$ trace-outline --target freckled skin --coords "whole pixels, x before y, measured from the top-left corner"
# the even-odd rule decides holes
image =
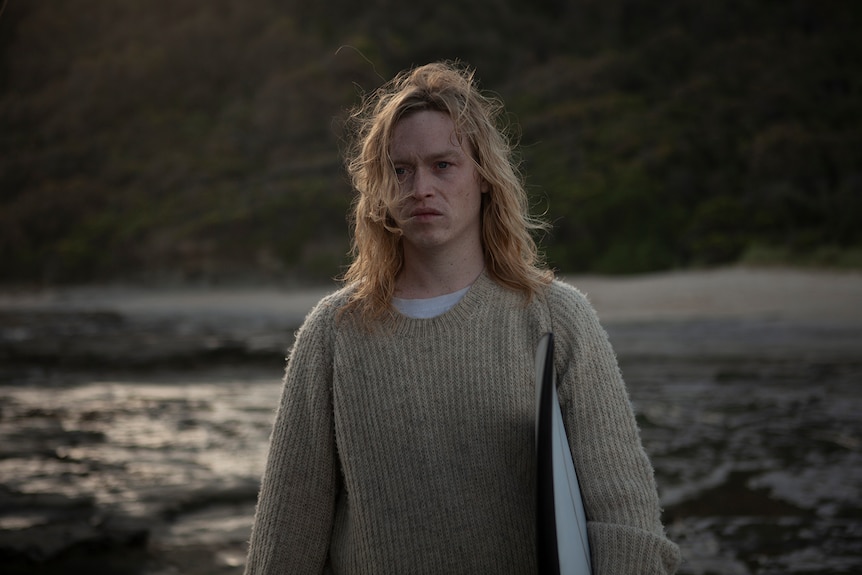
[[[452,120],[445,114],[434,111],[421,111],[402,119],[394,130],[391,155],[402,190],[409,198],[396,218],[404,232],[405,244],[410,244],[416,250],[444,248],[450,251],[472,250],[480,245],[480,217],[481,195],[480,178],[469,150],[465,150],[457,141]]]
[[[437,111],[421,111],[409,115],[399,121],[394,130],[390,153],[397,177],[406,200],[400,210],[394,216],[403,232],[406,276],[404,284],[409,284],[410,272],[418,267],[455,268],[469,269],[471,282],[484,265],[481,235],[481,199],[483,185],[468,144],[462,146],[456,137],[454,123],[448,115]]]

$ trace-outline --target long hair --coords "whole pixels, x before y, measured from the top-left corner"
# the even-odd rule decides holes
[[[450,62],[439,62],[404,71],[366,98],[352,113],[353,140],[345,158],[346,168],[357,194],[353,206],[352,262],[341,279],[354,287],[346,309],[358,309],[364,319],[371,320],[384,315],[389,311],[397,277],[404,265],[401,232],[391,214],[401,198],[389,153],[395,125],[407,114],[422,110],[432,110],[448,114],[453,121],[458,139],[469,142],[480,177],[487,183],[487,193],[482,194],[481,230],[486,269],[490,276],[502,285],[522,293],[528,299],[551,280],[554,275],[542,264],[532,232],[547,228],[544,222],[530,215],[528,201],[522,177],[513,158],[513,146],[502,123],[504,108],[499,99],[482,94],[474,82],[474,71]]]

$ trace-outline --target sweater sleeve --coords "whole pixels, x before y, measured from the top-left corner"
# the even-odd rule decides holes
[[[246,575],[259,575],[280,573],[322,573],[327,557],[337,492],[338,468],[333,429],[331,394],[332,352],[331,340],[332,322],[331,308],[324,299],[308,316],[299,331],[287,362],[282,393],[271,436],[268,458],[260,489],[245,571]]]
[[[661,574],[674,573],[680,561],[680,549],[665,536],[660,517],[661,512],[652,466],[643,448],[632,407],[610,342],[593,309],[584,296],[571,287],[554,290],[549,302],[555,314],[554,323],[557,344],[556,367],[560,376],[560,393],[565,422],[586,509],[594,575]]]

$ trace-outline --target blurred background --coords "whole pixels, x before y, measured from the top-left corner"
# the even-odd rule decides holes
[[[482,86],[506,101],[536,213],[546,213],[555,230],[543,241],[550,263],[563,272],[631,273],[744,261],[862,266],[862,45],[862,5],[849,0],[739,1],[702,5],[683,0],[478,1],[459,3],[332,2],[149,0],[53,2],[10,0],[0,18],[0,254],[5,282],[45,285],[124,279],[151,281],[317,281],[335,276],[344,264],[348,243],[345,215],[352,197],[340,160],[345,111],[401,69],[439,59],[458,59],[476,68]]]
[[[434,60],[457,59],[475,68],[482,87],[505,100],[534,212],[548,217],[554,229],[540,240],[551,265],[590,296],[616,349],[656,474],[668,532],[684,551],[683,575],[830,574],[862,571],[862,180],[862,3],[853,0],[692,2],[688,0],[479,0],[456,2],[209,0],[0,0],[0,567],[4,575],[85,572],[95,575],[241,574],[286,351],[303,318],[347,263],[350,188],[341,163],[347,111],[396,72]]]

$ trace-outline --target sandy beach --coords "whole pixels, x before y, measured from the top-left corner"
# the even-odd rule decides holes
[[[766,319],[797,322],[862,323],[862,272],[731,267],[712,270],[681,271],[633,276],[561,276],[563,280],[575,285],[588,296],[603,321],[714,319]],[[314,288],[284,289],[269,287],[220,287],[148,288],[121,286],[106,286],[48,289],[36,292],[0,292],[0,310],[40,309],[45,310],[113,310],[132,316],[145,314],[162,315],[208,316],[212,319],[265,318],[299,322],[319,298],[338,287],[333,285]]]
[[[618,278],[577,276],[563,278],[586,292],[603,320],[614,321],[721,318],[726,319],[767,319],[800,322],[862,323],[862,273],[806,270],[735,267],[702,271],[686,271]]]

